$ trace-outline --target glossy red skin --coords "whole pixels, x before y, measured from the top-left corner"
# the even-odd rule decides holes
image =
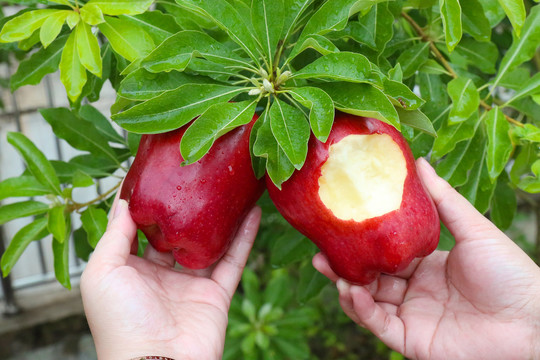
[[[264,191],[264,180],[257,180],[252,169],[249,147],[249,135],[256,118],[251,123],[236,129],[219,138],[208,153],[196,163],[183,167],[179,166],[183,160],[178,146],[187,126],[167,133],[152,135],[143,135],[135,160],[125,179],[120,198],[126,199],[129,203],[130,212],[139,229],[143,231],[154,248],[162,252],[172,252],[177,262],[182,266],[193,269],[207,268],[223,256],[228,248],[242,221]]]
[[[440,233],[440,226],[438,214],[433,202],[418,176],[413,155],[406,141],[395,128],[378,120],[358,117],[346,114],[338,113],[328,141],[324,144],[312,136],[309,143],[308,155],[304,167],[283,184],[281,192],[267,176],[267,186],[270,196],[277,208],[287,221],[303,234],[314,242],[327,257],[331,266],[335,273],[351,282],[364,285],[372,282],[382,273],[394,274],[406,268],[414,258],[426,256],[436,249]],[[319,187],[318,180],[321,175],[321,168],[328,158],[329,147],[350,134],[388,134],[399,146],[405,156],[408,173],[405,180],[402,202],[399,209],[377,217],[358,222],[351,220],[346,221],[338,218],[325,206],[318,195]]]

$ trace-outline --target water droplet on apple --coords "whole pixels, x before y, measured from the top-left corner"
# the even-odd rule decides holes
[[[206,183],[206,179],[201,179],[200,182],[201,184],[205,184]]]
[[[177,186],[176,188],[178,191],[182,190],[182,187],[181,186]]]
[[[231,165],[228,166],[228,170],[230,174],[230,175],[234,175],[234,170]]]

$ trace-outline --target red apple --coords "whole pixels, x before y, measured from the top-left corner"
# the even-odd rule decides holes
[[[152,135],[143,135],[135,160],[125,179],[120,198],[128,200],[130,212],[139,229],[143,231],[154,248],[162,252],[172,252],[177,262],[186,268],[197,269],[206,268],[222,257],[236,233],[241,222],[259,198],[264,190],[264,180],[257,180],[252,169],[249,148],[249,138],[251,129],[256,119],[250,123],[240,127],[219,138],[205,156],[197,162],[187,166],[181,167],[183,159],[178,146],[187,126],[167,133]]]
[[[338,113],[328,141],[324,144],[312,136],[305,165],[278,189],[267,176],[267,186],[270,196],[277,208],[289,223],[315,243],[326,256],[335,273],[353,283],[368,284],[374,280],[382,273],[394,274],[406,268],[414,258],[428,255],[437,247],[440,231],[439,217],[433,202],[418,176],[413,155],[405,139],[394,127],[378,120]]]

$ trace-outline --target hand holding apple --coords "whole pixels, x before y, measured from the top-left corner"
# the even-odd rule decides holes
[[[406,268],[415,258],[425,256],[434,251],[438,243],[440,227],[438,215],[434,205],[417,175],[414,159],[406,141],[395,128],[378,120],[338,113],[328,140],[325,144],[314,137],[310,139],[308,155],[304,167],[283,184],[280,191],[267,177],[267,186],[271,197],[278,210],[292,225],[316,244],[326,256],[333,271],[341,277],[358,284],[367,284],[375,280],[381,272],[393,274]]]
[[[337,283],[342,308],[351,319],[370,330],[390,347],[412,359],[539,359],[540,351],[540,268],[516,244],[484,217],[464,198],[447,183],[439,177],[427,162],[421,158],[418,162],[419,172],[437,206],[442,219],[456,239],[456,246],[449,252],[438,251],[422,259],[415,260],[409,267],[393,276],[383,275],[376,281],[366,286],[352,285],[334,273],[323,254],[315,255],[313,265],[326,276]]]

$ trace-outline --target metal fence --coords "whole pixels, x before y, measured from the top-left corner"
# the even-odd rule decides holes
[[[35,143],[38,148],[50,159],[66,161],[80,152],[72,148],[64,141],[56,137],[48,124],[40,115],[39,109],[53,107],[68,106],[67,98],[63,87],[59,80],[59,74],[48,75],[38,86],[26,86],[13,93],[6,89],[2,90],[3,109],[0,113],[0,180],[19,175],[25,170],[24,162],[15,150],[6,142],[6,134],[11,131],[22,132]],[[52,245],[52,240],[50,236],[42,240],[31,243],[12,270],[11,275],[2,280],[2,288],[0,294],[1,300],[5,303],[4,312],[9,315],[19,312],[15,299],[15,295],[18,290],[56,281],[54,273]],[[4,252],[10,241],[17,231],[29,222],[29,219],[19,219],[0,226],[0,255]],[[100,193],[102,188],[106,190],[114,185],[108,181],[104,179],[95,187],[74,190],[74,196],[84,202],[96,197]],[[110,105],[115,101],[115,94],[112,88],[105,86],[102,93],[102,99],[97,103],[91,104],[108,116]],[[70,273],[75,284],[85,265],[75,254],[74,246],[70,246]],[[8,66],[3,66],[0,70],[8,78],[16,68]],[[72,216],[72,226],[75,230],[81,225],[77,216]],[[11,202],[28,200],[23,198],[3,200],[0,205],[4,205]],[[72,245],[74,239],[70,239]],[[34,199],[39,200],[39,196]]]

